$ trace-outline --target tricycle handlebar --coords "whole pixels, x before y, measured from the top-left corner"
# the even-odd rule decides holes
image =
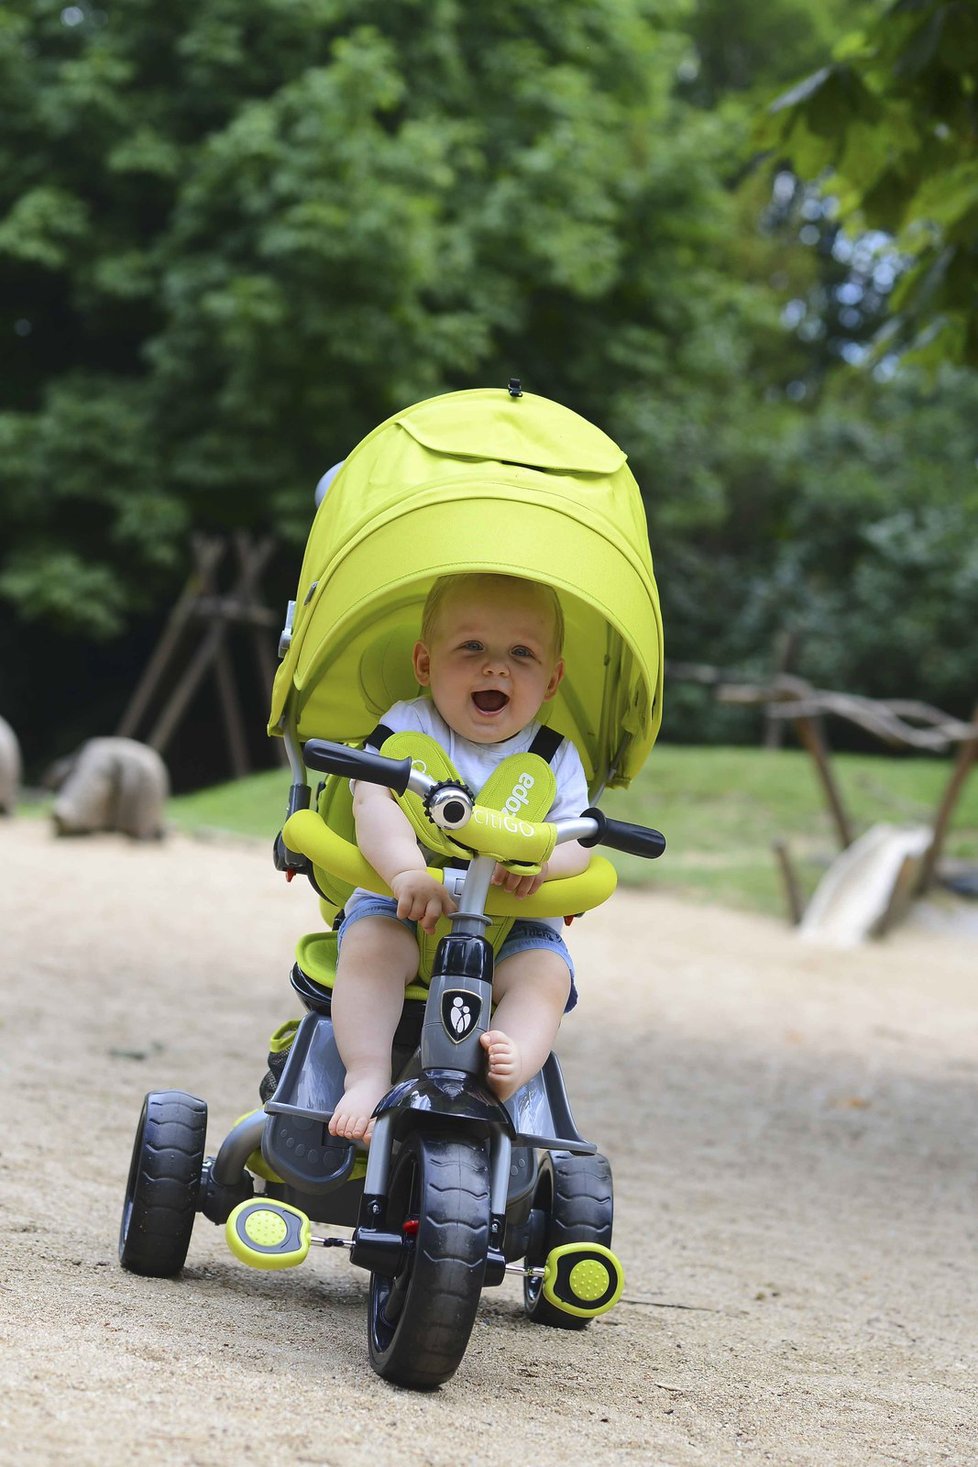
[[[367,750],[357,750],[342,744],[312,738],[304,746],[304,758],[307,765],[318,770],[389,787],[401,795],[409,789],[424,800],[432,822],[449,830],[462,845],[469,844],[460,833],[475,812],[476,825],[499,823],[498,814],[473,805],[471,793],[464,785],[449,786],[414,768],[410,759],[392,760]],[[575,819],[551,823],[558,844],[576,838],[585,848],[600,844],[648,859],[656,859],[666,848],[665,838],[659,831],[610,818],[593,806]],[[470,842],[476,851],[486,844],[485,838]],[[543,835],[544,822],[532,826]],[[527,834],[531,834],[530,823],[521,822]]]
[[[666,847],[665,837],[657,830],[610,818],[595,806],[583,812],[583,818],[593,820],[597,827],[595,834],[579,838],[579,843],[587,849],[599,843],[611,848],[648,859],[655,859],[662,855]]]
[[[304,745],[303,755],[306,765],[317,770],[388,787],[403,795],[408,788],[412,773],[411,759],[393,760],[366,750],[355,750],[343,744],[313,738]]]

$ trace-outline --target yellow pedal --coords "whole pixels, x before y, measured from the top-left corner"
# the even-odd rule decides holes
[[[252,1199],[238,1205],[226,1220],[225,1233],[229,1247],[238,1259],[249,1266],[269,1270],[289,1268],[302,1263],[308,1254],[310,1243],[310,1220],[302,1211],[282,1202]]]
[[[544,1297],[559,1310],[583,1318],[591,1318],[608,1311],[619,1301],[624,1285],[624,1275],[621,1263],[611,1250],[599,1244],[571,1243],[551,1250],[546,1259],[543,1287]]]

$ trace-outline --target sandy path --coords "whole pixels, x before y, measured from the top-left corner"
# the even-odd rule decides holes
[[[29,1464],[233,1463],[422,1464],[463,1467],[500,1456],[523,1463],[806,1464],[963,1464],[978,1461],[974,1383],[978,1359],[978,942],[901,930],[886,943],[844,953],[804,946],[781,924],[624,892],[571,932],[583,997],[559,1044],[578,1122],[613,1159],[617,1192],[616,1245],[628,1272],[623,1304],[580,1336],[526,1324],[517,1280],[486,1293],[468,1353],[456,1377],[432,1397],[394,1390],[372,1375],[365,1356],[365,1277],[336,1252],[319,1253],[296,1272],[266,1276],[246,1270],[227,1253],[220,1230],[200,1220],[182,1278],[161,1283],[125,1275],[115,1261],[118,1220],[135,1121],[146,1089],[183,1087],[210,1101],[212,1146],[255,1100],[268,1032],[295,1011],[286,978],[294,938],[316,920],[313,895],[276,877],[264,846],[170,839],[161,847],[136,847],[114,837],[56,843],[40,821],[0,824],[3,1100],[0,1158],[0,1463]]]

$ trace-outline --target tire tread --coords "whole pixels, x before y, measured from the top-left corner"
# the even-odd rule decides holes
[[[205,1102],[182,1091],[151,1092],[146,1096],[135,1140],[119,1243],[119,1260],[128,1271],[152,1277],[174,1277],[185,1262],[197,1207],[206,1133],[207,1109]]]
[[[405,1306],[390,1340],[383,1344],[375,1337],[374,1302],[372,1297],[369,1345],[372,1365],[383,1377],[401,1385],[432,1390],[453,1375],[464,1355],[477,1311],[488,1249],[490,1191],[488,1164],[484,1145],[469,1138],[427,1134],[412,1138],[421,1177],[422,1200],[420,1226]],[[372,1279],[372,1296],[378,1284]]]
[[[613,1187],[610,1163],[599,1153],[590,1156],[562,1152],[549,1152],[545,1163],[551,1186],[549,1221],[546,1251],[572,1243],[597,1243],[610,1247],[613,1222]],[[557,1309],[538,1291],[532,1302],[528,1291],[524,1294],[527,1317],[533,1322],[567,1330],[582,1330],[589,1321]],[[533,1264],[543,1260],[532,1259]]]

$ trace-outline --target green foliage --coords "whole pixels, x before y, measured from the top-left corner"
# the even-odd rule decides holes
[[[769,0],[762,6],[750,0],[701,0],[693,6],[684,27],[694,47],[685,58],[680,74],[684,94],[705,108],[725,107],[730,97],[755,96],[762,90],[789,83],[817,57],[826,54],[841,29],[869,7],[864,0],[815,0],[808,4],[793,0]],[[738,126],[743,126],[744,116],[731,109]]]
[[[956,10],[927,0],[896,7],[892,35],[875,27],[878,5],[828,0],[515,0],[507,6],[462,5],[461,0],[116,0],[100,7],[10,0],[0,12],[0,320],[6,370],[0,380],[0,699],[45,733],[52,721],[28,664],[55,632],[78,659],[81,639],[145,649],[188,571],[190,532],[243,528],[288,542],[280,563],[297,564],[319,475],[389,413],[432,393],[519,377],[583,413],[623,442],[646,496],[671,658],[769,670],[774,640],[788,628],[802,635],[799,671],[821,682],[888,696],[911,692],[965,713],[973,691],[966,653],[975,614],[971,378],[947,377],[935,391],[906,379],[855,385],[815,330],[829,320],[841,269],[789,233],[768,228],[770,187],[748,164],[756,99],[817,62],[845,26],[867,28],[800,102],[776,114],[777,145],[835,146],[835,105],[852,94],[843,156],[868,200],[912,163],[941,245],[941,290],[967,288],[969,160],[962,151],[965,73],[943,38],[919,50],[920,66],[887,78],[922,16]],[[668,690],[666,736],[681,740],[746,737],[757,718],[722,711],[686,686]],[[91,718],[112,718],[131,682],[106,652],[89,662]],[[785,324],[799,300],[825,319]],[[906,308],[923,298],[908,275]]]
[[[978,413],[978,384],[973,376],[946,370],[931,384],[904,375],[887,385],[851,371],[814,411],[754,445],[753,459],[746,443],[737,462],[739,477],[728,486],[730,512],[715,533],[685,543],[659,561],[667,627],[672,627],[671,656],[770,675],[780,635],[791,631],[798,646],[792,670],[820,686],[878,697],[920,697],[965,718],[974,704],[973,628],[978,622],[978,555],[972,530],[978,510],[973,438],[968,427]],[[695,740],[704,722],[732,737],[757,737],[760,715],[729,712],[719,721],[707,691],[671,686],[668,737]]]
[[[525,0],[503,7],[341,0],[175,3],[122,0],[102,10],[17,0],[0,20],[0,73],[19,104],[0,113],[0,325],[16,357],[0,423],[8,488],[0,514],[0,592],[25,616],[67,618],[91,636],[108,635],[171,588],[188,527],[269,529],[300,542],[310,521],[312,488],[322,471],[390,411],[434,392],[521,375],[533,389],[558,397],[633,439],[640,462],[679,464],[682,435],[705,441],[714,415],[747,410],[750,292],[725,272],[732,204],[723,182],[733,141],[716,119],[674,96],[682,9],[666,0]],[[655,494],[684,523],[709,509],[716,488],[707,471],[691,487],[684,462]],[[67,571],[65,549],[91,570],[86,583]]]
[[[40,620],[102,639],[118,634],[135,610],[149,608],[167,572],[173,568],[187,524],[186,507],[167,493],[158,444],[147,435],[145,386],[78,370],[51,386],[43,413],[0,413],[0,454],[7,491],[3,502],[4,537],[10,547],[0,566],[0,593],[16,603],[24,620]]]
[[[978,303],[976,237],[978,226],[978,163],[974,155],[978,45],[978,3],[974,0],[892,0],[861,30],[845,35],[836,45],[833,60],[776,99],[758,133],[760,141],[807,179],[822,178],[824,188],[837,198],[838,217],[856,227],[884,230],[909,263],[893,300],[893,314],[879,343],[880,351],[911,347],[915,361],[931,364],[946,360],[978,365]]]

